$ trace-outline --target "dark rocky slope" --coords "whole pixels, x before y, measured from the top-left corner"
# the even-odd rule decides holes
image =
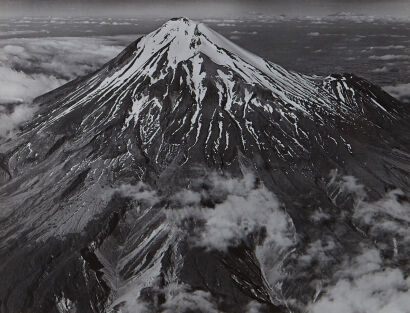
[[[400,249],[393,248],[391,234],[376,235],[353,218],[359,194],[345,187],[346,177],[358,177],[366,190],[366,201],[379,201],[388,190],[401,189],[397,202],[405,203],[409,188],[410,150],[409,109],[376,86],[351,74],[311,77],[288,71],[243,50],[203,25],[184,19],[175,19],[132,44],[99,71],[74,81],[37,99],[40,109],[38,116],[13,139],[0,143],[0,312],[169,312],[245,312],[252,309],[262,312],[303,311],[332,279],[344,260],[360,254],[363,245],[377,247],[382,253],[384,263],[405,270],[409,253],[404,236],[398,238]],[[202,235],[210,225],[203,217],[218,218],[219,211],[237,198],[257,217],[259,207],[270,203],[274,210],[269,221],[249,218],[250,224],[234,223],[241,237],[229,238],[227,247],[207,242]],[[309,247],[319,240],[333,242],[322,260],[312,256],[305,262]],[[268,230],[275,228],[276,217],[281,241],[276,242]],[[253,194],[262,199],[255,202]],[[216,189],[217,181],[224,183]]]

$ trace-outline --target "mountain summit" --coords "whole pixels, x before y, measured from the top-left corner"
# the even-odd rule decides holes
[[[409,190],[409,109],[376,86],[351,74],[334,74],[327,77],[312,77],[286,70],[241,48],[202,24],[183,18],[170,20],[157,30],[139,39],[99,70],[35,99],[41,110],[33,121],[27,124],[15,139],[0,142],[0,275],[0,312],[252,312],[301,312],[319,297],[323,286],[330,283],[346,257],[357,257],[361,245],[373,245],[376,240],[372,229],[358,226],[354,212],[358,203],[354,193],[365,188],[367,201],[378,201],[388,189]],[[404,245],[398,252],[391,247],[392,236],[384,234],[376,239],[387,244],[385,250],[399,266],[408,253]],[[308,252],[322,238],[329,240],[326,263],[319,262]],[[360,177],[362,186],[352,183],[346,187],[346,177]]]

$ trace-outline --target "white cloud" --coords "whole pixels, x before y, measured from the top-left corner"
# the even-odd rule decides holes
[[[391,71],[391,69],[389,67],[385,66],[377,68],[373,70],[372,71],[372,72],[377,73],[387,73]]]
[[[28,35],[44,33],[49,33],[49,31],[45,30],[38,30],[40,31],[32,30],[9,30],[7,31],[0,31],[0,37],[6,37],[20,35]]]
[[[312,221],[316,222],[325,221],[323,220],[328,220],[330,217],[330,215],[324,212],[320,209],[319,209],[315,211],[314,211],[312,215],[310,217]]]
[[[370,47],[371,50],[375,49],[382,50],[386,50],[401,49],[405,49],[406,47],[402,45],[389,45],[387,46],[380,46]]]
[[[215,19],[204,19],[203,22],[206,23],[217,23],[222,21],[223,20]]]
[[[263,249],[268,248],[270,252],[275,250],[279,252],[290,247],[294,244],[294,228],[291,219],[283,209],[275,195],[257,181],[253,174],[248,174],[241,178],[229,178],[213,173],[203,180],[199,179],[193,183],[192,189],[182,189],[171,197],[157,193],[147,185],[140,182],[136,185],[123,185],[107,194],[110,198],[116,191],[125,196],[153,205],[163,201],[169,203],[169,208],[163,210],[171,227],[186,228],[186,221],[192,219],[198,221],[200,226],[202,222],[204,226],[195,228],[196,238],[190,243],[200,246],[225,251],[231,246],[236,246],[247,239],[251,235],[256,235],[256,243],[260,245],[260,256],[264,253]],[[261,238],[257,236],[264,234]]]
[[[0,65],[0,103],[19,102],[30,102],[35,97],[53,89],[58,87],[66,81],[63,79],[59,79],[52,75],[40,74],[29,74],[6,67]]]
[[[384,197],[377,201],[371,202],[361,201],[355,208],[353,219],[359,226],[368,228],[367,233],[374,238],[383,237],[383,239],[394,239],[401,242],[401,246],[405,247],[410,244],[410,228],[408,227],[410,224],[410,203],[402,199],[405,195],[403,191],[397,189],[387,193]]]
[[[255,253],[261,265],[264,277],[274,284],[280,278],[278,265],[285,254],[295,243],[295,231],[292,221],[280,205],[274,194],[256,180],[250,173],[242,178],[232,178],[221,176],[217,174],[209,174],[204,178],[191,181],[189,189],[184,188],[170,196],[156,192],[147,185],[139,182],[136,186],[124,185],[110,192],[110,197],[115,191],[149,205],[163,205],[162,212],[166,215],[167,229],[172,233],[177,234],[188,241],[192,246],[199,246],[224,252],[230,247],[245,242],[257,247]],[[159,292],[164,293],[165,303],[160,306],[161,312],[183,312],[188,309],[203,312],[218,312],[215,301],[209,293],[176,283],[170,274],[169,284],[166,288],[161,287]],[[121,312],[133,312],[133,305],[143,312],[150,311],[150,304],[141,304],[138,300],[143,283],[137,280],[138,284],[131,283],[122,289],[120,298],[116,299],[115,303],[123,302]],[[257,312],[259,305],[253,302],[247,308],[249,312]],[[158,288],[151,272],[152,288]],[[158,266],[162,263],[157,258]]]
[[[33,99],[33,98],[48,91],[58,87],[66,81],[50,75],[40,74],[29,74],[6,67],[0,65],[0,136],[9,136],[13,135],[16,128],[21,124],[31,119],[38,108],[30,103]],[[14,108],[5,110],[6,106],[14,105]]]
[[[131,23],[127,22],[113,22],[112,25],[117,26],[127,25],[131,25]]]
[[[308,263],[309,264],[313,262],[315,260],[320,262],[325,263],[331,259],[331,258],[328,253],[330,251],[334,250],[336,246],[333,240],[329,238],[323,238],[321,239],[313,242],[308,245],[305,253],[300,256],[298,260],[304,263]]]
[[[377,56],[375,55],[369,56],[369,59],[374,60],[388,61],[391,60],[406,60],[410,59],[410,56],[408,55],[395,55],[389,54],[387,55]]]
[[[26,58],[28,56],[25,52],[25,50],[24,48],[20,46],[11,45],[7,45],[3,47],[3,52],[7,54],[14,55],[22,55],[24,53]]]
[[[114,57],[122,50],[124,44],[131,40],[123,37],[118,39],[106,37],[100,38],[41,38],[7,39],[0,40],[0,105],[18,103],[15,109],[10,112],[0,111],[0,136],[11,135],[20,124],[32,118],[36,108],[30,104],[35,97],[50,91],[79,76],[87,74],[97,69]]]
[[[11,68],[18,68],[28,72],[33,71],[55,75],[57,77],[67,79],[73,79],[79,76],[87,74],[96,69],[117,55],[123,48],[123,46],[107,38],[80,38],[76,37],[68,38],[63,38],[59,38],[11,39],[0,41],[0,46],[4,45],[0,51],[0,63]]]
[[[138,182],[136,185],[132,185],[126,184],[122,185],[119,187],[106,194],[109,197],[111,197],[113,193],[118,192],[123,196],[132,198],[137,201],[143,202],[149,205],[154,205],[160,201],[160,197],[157,192],[153,190],[147,185],[142,182]]]
[[[201,195],[199,192],[195,192],[191,190],[184,190],[178,192],[172,197],[173,201],[174,201],[178,202],[184,206],[195,205],[199,205],[201,200]]]
[[[217,26],[222,27],[235,27],[236,25],[237,24],[227,23],[221,23],[217,24]]]
[[[235,40],[233,41],[241,39],[241,37],[236,35],[233,35],[228,38],[231,40]]]
[[[361,201],[365,199],[367,195],[366,193],[365,186],[359,183],[358,179],[352,176],[344,175],[346,176],[341,176],[336,169],[331,171],[329,176],[330,180],[328,184],[328,188],[334,189],[334,192],[330,195],[333,201],[337,201],[339,196],[344,195],[349,195],[353,197],[357,201]]]
[[[339,197],[353,199],[353,211],[348,217],[356,226],[369,236],[380,243],[386,240],[390,242],[395,240],[400,242],[405,248],[410,242],[410,229],[408,226],[410,223],[410,203],[406,197],[406,195],[401,189],[396,189],[386,193],[383,197],[375,201],[367,201],[368,197],[365,186],[359,183],[355,177],[351,176],[342,176],[338,175],[337,171],[332,171],[330,176],[331,178],[328,186],[329,190],[333,190],[330,196],[334,202],[339,201]]]
[[[123,46],[108,38],[77,38],[42,38],[16,39],[6,39],[0,41],[0,78],[2,85],[0,94],[3,101],[5,98],[29,100],[55,88],[70,80],[89,73],[97,69],[114,57],[122,50]]]
[[[263,244],[260,248],[259,254],[262,256],[266,251],[263,249],[269,249],[270,253],[288,248],[293,244],[293,225],[288,215],[280,207],[276,196],[262,185],[256,186],[254,176],[248,174],[242,179],[224,178],[214,175],[211,178],[211,189],[198,191],[186,190],[177,194],[177,199],[184,199],[183,204],[189,203],[191,205],[178,208],[167,210],[167,219],[183,228],[186,220],[192,219],[201,221],[204,225],[193,243],[211,249],[226,251],[228,247],[238,245],[252,234],[259,234],[266,230],[266,237]],[[205,203],[214,203],[214,208],[209,208],[201,204]]]
[[[212,295],[208,292],[200,290],[190,291],[188,287],[183,285],[174,283],[168,286],[165,290],[165,297],[166,301],[161,307],[163,313],[185,312],[189,311],[196,312],[217,313],[219,312],[216,307],[216,306],[212,301]]]
[[[393,259],[403,257],[407,258],[410,241],[410,205],[404,192],[400,190],[392,190],[376,201],[369,201],[365,186],[359,183],[357,179],[351,176],[344,176],[338,175],[337,171],[332,171],[329,187],[333,201],[337,201],[339,196],[345,197],[351,195],[354,200],[353,212],[343,216],[350,220],[374,245],[368,245],[360,244],[359,248],[363,251],[354,257],[342,256],[344,259],[338,270],[334,272],[319,296],[317,301],[308,305],[308,312],[315,313],[353,313],[364,312],[387,313],[409,313],[410,299],[408,295],[410,284],[410,280],[395,263],[381,256],[379,249],[390,250]],[[326,257],[326,253],[321,256],[322,252],[335,247],[331,245],[324,245],[319,241],[311,244],[308,248],[307,253],[298,259],[308,261],[317,256],[322,262]]]
[[[383,87],[384,90],[399,100],[406,102],[410,102],[410,83],[406,84],[400,84],[393,86],[389,86]]]
[[[258,302],[254,301],[250,301],[252,302],[249,302],[246,308],[246,313],[257,313],[261,312],[262,305]]]
[[[325,293],[320,297],[318,301],[309,305],[308,312],[315,313],[354,313],[363,312],[386,313],[408,313],[410,306],[410,298],[408,294],[410,286],[410,278],[405,276],[399,269],[387,268],[383,268],[379,252],[373,249],[371,250],[366,250],[360,255],[345,264],[343,269],[334,275],[339,278],[336,283],[327,288]]]
[[[348,210],[338,218],[342,221],[350,221],[369,241],[360,242],[358,250],[362,252],[355,256],[341,255],[342,262],[327,280],[323,282],[325,286],[320,286],[318,295],[307,308],[307,312],[314,313],[355,313],[364,312],[387,313],[408,313],[410,305],[408,294],[410,286],[410,280],[402,271],[396,260],[408,257],[410,239],[410,204],[404,192],[396,189],[388,192],[378,200],[370,201],[365,186],[352,176],[342,176],[335,170],[331,172],[328,188],[329,195],[334,203],[338,203],[344,199],[349,198],[353,200],[353,211]],[[298,261],[313,265],[312,261],[325,262],[329,255],[332,259],[338,249],[334,241],[318,240],[307,247],[305,254],[298,257]],[[391,252],[389,257],[385,258],[387,250]],[[311,270],[315,270],[319,265],[315,265]],[[383,249],[383,258],[380,254]]]
[[[408,22],[410,18],[406,17],[390,16],[389,15],[377,16],[356,14],[351,12],[341,12],[341,13],[324,16],[310,16],[298,17],[299,20],[306,20],[314,22],[341,22],[339,21],[347,22],[362,23],[395,22]]]
[[[332,170],[328,187],[331,192],[330,196],[335,201],[350,196],[354,203],[353,211],[346,210],[346,214],[336,217],[343,221],[348,220],[370,239],[365,243],[358,243],[359,255],[341,254],[340,242],[334,237],[330,235],[323,236],[305,245],[302,254],[295,253],[296,233],[291,219],[282,208],[277,198],[250,174],[240,178],[222,177],[216,174],[190,182],[190,188],[181,190],[170,197],[155,192],[146,185],[141,183],[136,186],[123,186],[119,189],[123,194],[151,204],[168,203],[163,209],[169,229],[185,237],[193,245],[224,251],[243,242],[252,243],[264,277],[274,298],[289,304],[303,308],[304,312],[317,313],[351,313],[364,312],[387,313],[408,313],[407,309],[410,305],[407,295],[410,285],[410,280],[404,275],[399,267],[393,267],[395,263],[385,260],[378,249],[384,248],[383,241],[389,242],[395,248],[394,259],[401,253],[405,257],[410,239],[410,205],[401,190],[393,190],[377,201],[369,201],[365,186],[352,176],[343,176]],[[160,307],[163,312],[183,311],[187,308],[193,308],[207,312],[216,312],[216,305],[209,293],[171,282],[169,286],[163,290],[166,302]],[[287,274],[282,268],[283,262],[290,254],[294,256],[296,263],[302,271],[301,276],[307,271],[316,273],[318,279],[307,283],[307,288],[316,288],[317,292],[312,303],[306,305],[294,299],[284,298],[282,291],[282,284]],[[124,313],[136,303],[143,313],[144,306],[137,302],[139,289],[133,286],[122,299],[130,298],[124,308]],[[319,208],[317,214],[312,214],[312,219],[320,221],[330,217]],[[249,313],[258,312],[260,305],[252,301],[246,308]],[[334,270],[327,276],[322,276],[324,271]],[[340,262],[333,267],[336,255]]]
[[[238,35],[256,35],[259,33],[256,31],[241,31],[235,30],[231,32],[231,34]]]
[[[11,112],[7,112],[6,110],[2,110],[2,107],[0,103],[0,137],[8,136],[12,136],[14,134],[14,130],[21,124],[31,119],[35,112],[36,112],[37,108],[36,106],[25,103],[21,103],[15,105]]]

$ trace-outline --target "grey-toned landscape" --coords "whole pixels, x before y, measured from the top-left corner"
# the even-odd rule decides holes
[[[74,3],[25,1],[1,3],[0,26],[0,313],[97,312],[214,312],[409,313],[410,174],[410,6],[404,1],[293,1],[154,2],[140,1]]]

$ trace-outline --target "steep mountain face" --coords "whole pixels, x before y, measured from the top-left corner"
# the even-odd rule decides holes
[[[99,71],[71,82],[37,99],[40,110],[35,119],[24,127],[17,137],[0,143],[0,312],[299,312],[318,299],[322,289],[331,284],[334,274],[347,259],[360,255],[362,246],[375,246],[384,254],[383,262],[404,270],[409,253],[406,234],[374,233],[371,228],[357,222],[358,201],[378,202],[388,190],[400,189],[396,200],[405,205],[409,186],[410,152],[409,109],[372,84],[351,74],[311,77],[288,71],[242,49],[203,25],[182,18],[172,20],[132,44]],[[307,256],[313,244],[327,238],[326,263]],[[358,177],[362,185],[352,184],[347,188],[346,177]],[[358,189],[366,191],[366,197],[358,198]]]

